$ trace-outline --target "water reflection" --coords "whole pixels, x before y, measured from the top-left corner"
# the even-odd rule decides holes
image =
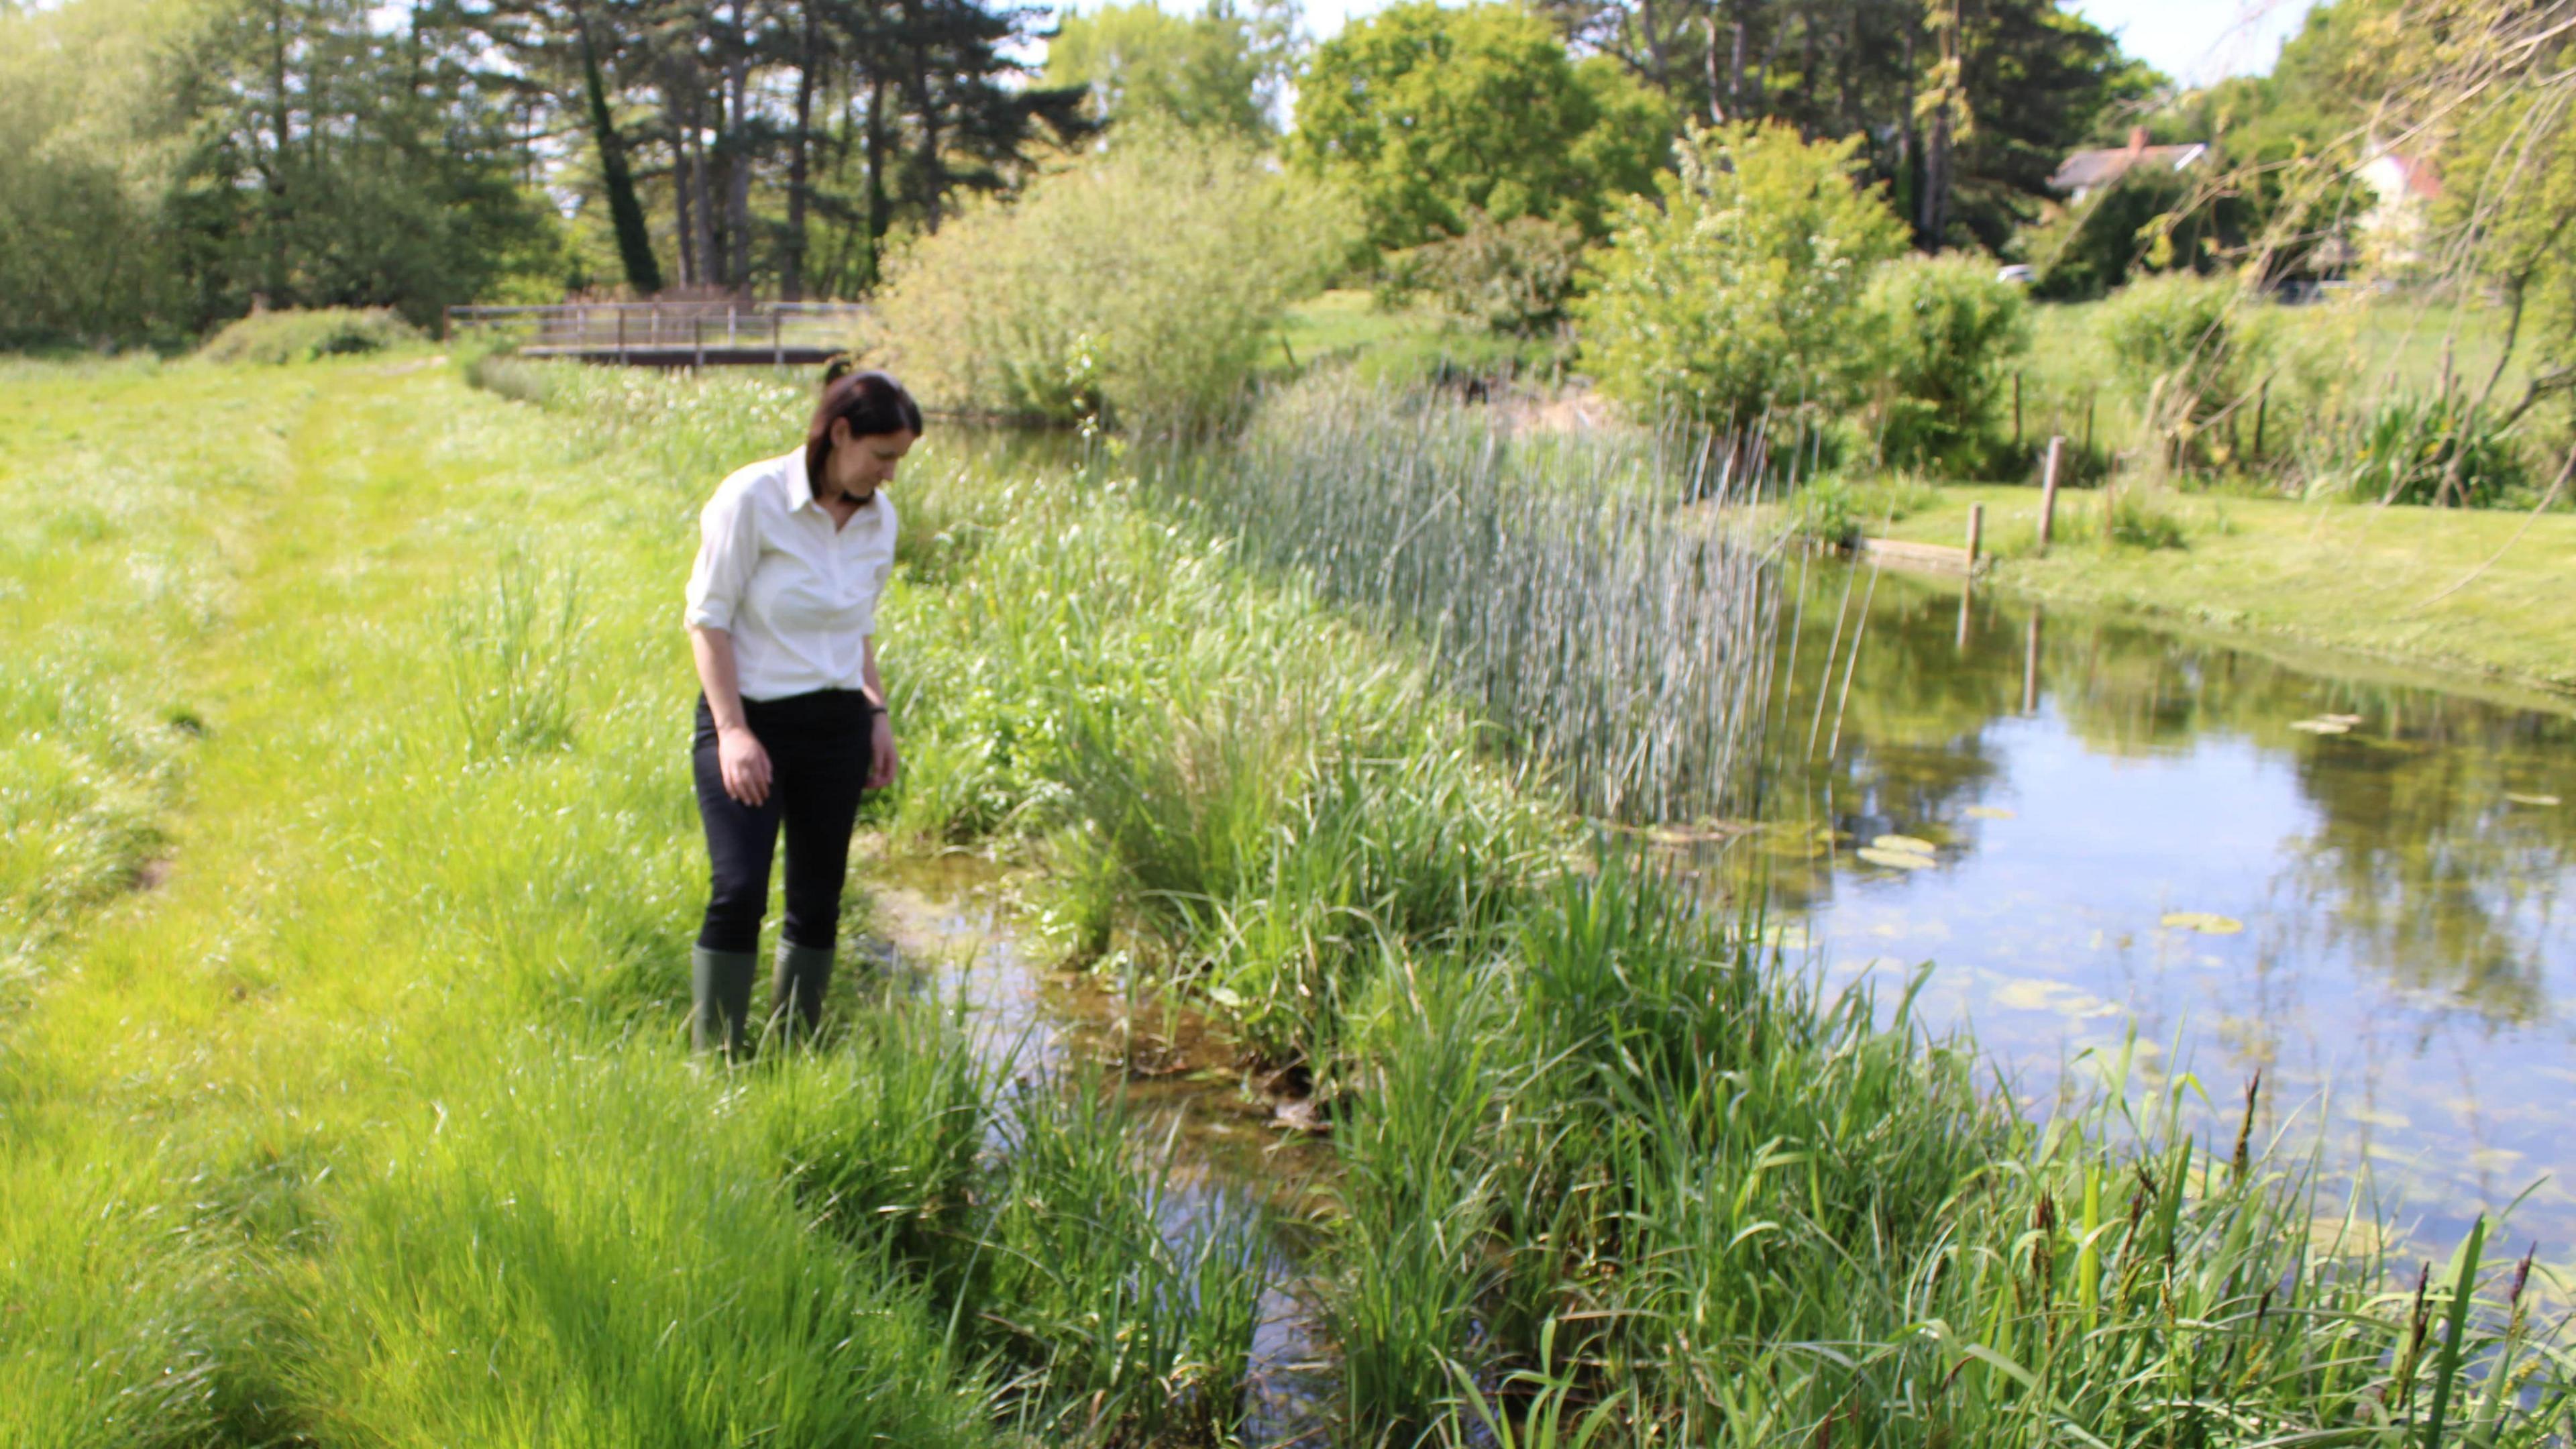
[[[2391,670],[2280,659],[2088,613],[1818,563],[1803,570],[1774,713],[1773,829],[1759,854],[1779,902],[1804,909],[1826,968],[1841,975],[1938,961],[1928,1001],[1963,1017],[2043,1096],[2073,1054],[2136,1030],[2187,1059],[2225,1115],[2256,1066],[2274,1085],[2266,1118],[2295,1143],[2324,1132],[2331,1165],[2345,1172],[2367,1160],[2435,1238],[2554,1172],[2516,1216],[2516,1231],[2576,1249],[2576,1142],[2563,1124],[2570,1087],[2576,928],[2559,905],[2575,864],[2576,719],[2544,702],[2481,698]],[[1857,853],[1885,834],[1932,843],[1931,864],[1899,852]]]

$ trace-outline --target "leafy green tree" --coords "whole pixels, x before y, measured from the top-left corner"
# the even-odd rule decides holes
[[[1045,76],[1051,86],[1088,86],[1096,109],[1105,121],[1153,114],[1191,130],[1213,130],[1267,146],[1276,136],[1271,117],[1289,79],[1294,20],[1276,10],[1245,16],[1228,0],[1212,0],[1197,16],[1177,16],[1146,0],[1065,15],[1050,43]]]
[[[1535,216],[1569,225],[1591,238],[1604,234],[1620,198],[1650,191],[1671,136],[1670,108],[1601,56],[1576,63],[1547,23],[1517,6],[1484,3],[1451,10],[1426,0],[1409,0],[1352,25],[1319,47],[1302,76],[1289,152],[1301,169],[1334,180],[1359,200],[1370,242],[1383,249],[1405,248],[1464,234],[1478,211],[1497,223]]]
[[[0,18],[0,332],[23,338],[176,340],[263,303],[273,306],[395,306],[416,322],[434,321],[442,304],[523,289],[552,295],[567,281],[558,225],[534,179],[536,155],[520,113],[476,72],[476,46],[430,7],[390,34],[355,0],[222,0],[208,4],[75,0],[53,12]]]
[[[152,0],[90,0],[82,5],[31,13],[0,11],[0,344],[171,335],[186,329],[188,288],[177,272],[158,203],[180,148],[155,114],[154,97],[166,91],[168,57],[185,46],[186,27]]]
[[[1726,429],[1748,428],[1768,410],[1833,407],[1854,397],[1864,353],[1859,304],[1872,267],[1903,248],[1906,229],[1875,188],[1858,181],[1860,141],[1808,142],[1787,124],[1772,122],[1694,130],[1677,151],[1680,172],[1664,181],[1660,206],[1633,200],[1599,261],[1596,287],[1575,303],[1585,356],[1603,391],[1638,410],[1674,410]]]
[[[533,159],[509,112],[480,83],[461,35],[416,15],[409,33],[378,33],[362,0],[250,0],[222,11],[193,58],[181,99],[195,120],[196,143],[168,206],[185,270],[195,284],[199,325],[265,306],[391,306],[416,323],[435,323],[443,303],[496,293],[524,276],[540,294],[559,292],[564,280],[552,211],[529,185]]]
[[[1536,0],[1570,43],[1614,59],[1684,113],[1711,121],[1784,120],[1810,139],[1862,135],[1866,176],[1881,183],[1925,250],[1972,240],[1994,250],[2054,201],[2046,183],[2065,153],[2144,102],[2161,80],[2121,55],[2114,37],[2052,0],[1651,0]]]

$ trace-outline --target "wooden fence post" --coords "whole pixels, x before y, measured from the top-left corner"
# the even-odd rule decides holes
[[[783,314],[773,309],[772,321],[773,367],[780,368],[784,367],[783,348]]]
[[[1983,517],[1983,503],[1972,503],[1969,512],[1966,543],[1967,563],[1968,570],[1972,578],[1977,566],[1982,533]]]
[[[2038,549],[2043,556],[2050,546],[2053,532],[2053,518],[2059,484],[2063,443],[2063,436],[2051,436],[2046,450],[2042,483],[2043,491],[2037,538]]]
[[[692,317],[693,348],[694,352],[694,367],[699,370],[703,370],[705,364],[704,353],[704,314],[699,314]]]

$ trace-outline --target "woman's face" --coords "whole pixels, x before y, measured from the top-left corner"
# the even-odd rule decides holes
[[[871,498],[878,487],[895,479],[898,465],[918,436],[909,430],[886,434],[852,435],[845,419],[835,419],[831,425],[833,446],[825,464],[829,482],[838,491],[859,502]]]

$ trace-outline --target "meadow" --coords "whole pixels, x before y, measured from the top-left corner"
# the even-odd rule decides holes
[[[702,493],[727,469],[792,439],[805,393],[791,380],[669,378],[410,354],[294,366],[14,365],[0,398],[0,513],[13,658],[0,1050],[0,1438],[32,1444],[1209,1443],[1230,1436],[1261,1278],[1250,1207],[1175,1234],[1157,1208],[1170,1168],[1094,1079],[1017,1090],[972,1047],[975,1021],[849,972],[827,1041],[728,1071],[686,1057],[680,1020],[701,849],[679,765],[689,684],[675,601]],[[2040,1125],[2017,1115],[1974,1046],[1778,959],[1757,897],[1718,902],[1577,811],[1586,745],[1533,743],[1438,658],[1435,613],[1246,531],[1223,491],[1358,450],[1266,451],[1256,435],[1191,463],[932,435],[898,485],[908,536],[883,642],[908,777],[870,811],[894,851],[987,850],[1028,872],[1031,930],[1071,961],[1182,995],[1231,1022],[1246,1062],[1298,1080],[1333,1125],[1320,1290],[1340,1440],[1356,1444],[2564,1443],[2575,1382],[2546,1273],[2475,1234],[2442,1263],[2395,1262],[2368,1200],[2324,1197],[2297,1147],[2175,1131],[2185,1100],[2238,1090],[2099,1061],[2100,1095]],[[1435,411],[1370,424],[1425,460],[1367,483],[1425,489],[1417,509],[1343,515],[1355,531],[1419,526],[1464,479],[1599,477],[1599,461],[1485,435]]]

